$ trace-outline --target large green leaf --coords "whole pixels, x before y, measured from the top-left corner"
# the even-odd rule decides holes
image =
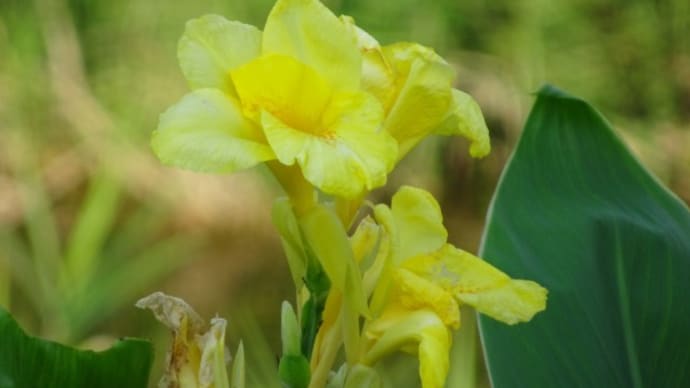
[[[7,312],[0,308],[0,388],[62,387],[69,388],[129,388],[146,387],[153,356],[153,349],[150,343],[142,340],[130,339],[121,340],[105,352],[82,351],[52,342],[27,336]]]
[[[482,256],[512,276],[536,280],[550,290],[547,309],[527,324],[509,327],[482,316],[480,322],[490,376],[495,387],[690,387],[690,214],[687,207],[645,170],[623,145],[600,114],[583,101],[546,86],[539,94],[518,146],[505,172],[493,202],[482,248]]]

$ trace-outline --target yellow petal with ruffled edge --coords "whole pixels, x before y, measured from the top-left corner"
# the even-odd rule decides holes
[[[192,89],[207,88],[217,88],[233,96],[235,92],[230,77],[229,71],[259,56],[261,48],[261,32],[253,26],[234,21],[229,21],[218,15],[206,15],[187,22],[185,31],[178,44],[178,59],[183,73]]]
[[[374,291],[371,303],[372,312],[376,314],[384,308],[385,304],[389,303],[390,295],[391,279],[396,269],[402,261],[412,256],[433,251],[439,248],[446,243],[447,232],[442,223],[442,214],[439,206],[431,194],[423,190],[409,186],[402,186],[393,197],[391,206],[377,205],[374,209],[375,220],[382,226],[385,233],[383,241],[385,245],[378,249],[387,255],[386,260],[380,260],[380,275]]]
[[[402,94],[401,89],[416,82],[419,86],[427,82],[424,78],[412,73],[409,57],[401,60],[393,54],[389,60],[386,54],[396,53],[395,47],[411,47],[420,53],[424,53],[427,62],[434,63],[439,74],[446,73],[437,84],[427,91],[442,90],[437,96],[446,96],[453,77],[447,70],[448,66],[444,61],[430,50],[422,46],[405,43],[400,43],[388,47],[385,54],[377,40],[355,24],[354,19],[348,16],[340,16],[342,20],[355,40],[362,55],[362,88],[377,97],[384,107],[387,116],[396,100]],[[465,93],[456,89],[451,89],[452,98],[447,111],[441,115],[438,102],[443,103],[443,99],[431,100],[431,106],[437,104],[433,110],[437,126],[432,132],[442,135],[459,135],[468,138],[471,142],[470,154],[474,157],[482,157],[487,155],[490,151],[489,133],[479,106],[472,97]],[[417,141],[415,136],[406,144],[401,137],[401,158]],[[442,81],[451,75],[449,82]]]
[[[251,167],[263,161],[275,159],[275,155],[267,143],[260,129],[244,117],[238,104],[233,98],[216,89],[199,89],[184,96],[181,101],[171,107],[161,115],[158,128],[152,135],[151,145],[155,153],[164,164],[205,172],[231,172]]]
[[[510,324],[529,321],[535,314],[545,309],[546,305],[547,290],[534,282],[526,280],[515,280],[483,260],[469,253],[446,244],[443,248],[432,254],[418,256],[405,261],[402,267],[411,271],[438,285],[454,295],[461,303],[465,303],[473,307],[478,311],[500,321]]]
[[[456,89],[452,89],[453,101],[446,117],[441,125],[435,129],[435,133],[442,135],[460,135],[470,140],[470,152],[471,156],[477,158],[485,156],[490,152],[490,141],[489,132],[480,108],[474,99],[469,95]]]
[[[429,280],[417,275],[413,272],[405,269],[399,269],[395,271],[394,279],[396,296],[404,307],[410,310],[417,310],[427,308],[435,312],[446,326],[457,330],[460,326],[460,313],[458,304],[451,293]]]
[[[381,107],[374,97],[364,92],[335,90],[329,82],[313,69],[287,56],[269,54],[233,71],[232,76],[243,105],[249,115],[261,112],[260,119],[268,141],[282,164],[291,165],[298,162],[306,179],[324,192],[347,198],[355,198],[363,192],[383,185],[386,181],[386,173],[392,169],[396,158],[397,146],[394,139],[379,128],[382,117]]]
[[[383,53],[395,72],[395,87],[398,91],[396,98],[387,115],[384,128],[395,137],[399,144],[399,159],[403,156],[441,123],[445,117],[452,100],[451,84],[455,76],[454,70],[439,56],[432,49],[413,43],[397,43],[383,48]]]
[[[362,64],[361,85],[362,89],[374,95],[380,101],[384,108],[384,112],[388,113],[398,92],[396,88],[394,70],[388,62],[378,41],[362,29],[356,25],[353,18],[342,15],[341,19],[351,35],[355,40],[362,56]]]
[[[444,386],[449,366],[449,353],[452,339],[448,330],[440,318],[433,312],[429,310],[423,310],[411,311],[403,309],[390,309],[379,319],[369,326],[366,334],[376,342],[369,350],[362,361],[366,364],[371,365],[385,356],[402,348],[417,354],[420,365],[419,372],[423,388],[440,388]]]
[[[267,54],[282,54],[290,56],[311,67],[326,78],[331,84],[340,89],[358,89],[360,82],[361,57],[354,40],[340,20],[318,0],[278,0],[270,12],[264,29],[262,53]]]

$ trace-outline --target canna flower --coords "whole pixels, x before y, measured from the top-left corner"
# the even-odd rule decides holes
[[[269,14],[263,32],[252,26],[210,15],[189,21],[178,48],[178,56],[182,70],[193,91],[161,115],[159,125],[152,138],[152,148],[165,164],[207,172],[232,172],[273,160],[288,166],[297,165],[308,182],[324,192],[347,198],[353,198],[385,183],[387,174],[393,168],[397,155],[397,142],[382,126],[384,111],[378,99],[362,88],[362,56],[355,40],[348,32],[346,25],[317,0],[278,0]]]
[[[478,158],[489,153],[489,136],[480,109],[470,96],[451,87],[455,74],[452,68],[429,48],[414,43],[397,43],[383,47],[348,17],[338,18],[317,0],[278,0],[269,14],[263,30],[215,15],[209,15],[189,21],[178,47],[178,57],[182,71],[192,91],[161,115],[158,127],[152,138],[152,148],[164,164],[206,172],[227,173],[249,168],[266,161],[299,168],[299,174],[289,173],[283,180],[305,180],[323,192],[348,199],[359,199],[371,189],[382,186],[397,161],[428,134],[461,135],[471,139],[470,153]],[[280,168],[271,167],[278,176],[284,173]],[[295,182],[282,182],[290,186]]]
[[[366,365],[371,365],[393,351],[402,350],[417,354],[420,362],[420,376],[424,388],[444,387],[452,336],[449,331],[460,328],[460,305],[465,304],[473,307],[479,312],[510,325],[528,321],[537,313],[545,309],[547,290],[534,282],[526,280],[514,280],[481,259],[447,243],[447,233],[442,223],[442,215],[438,204],[428,192],[407,186],[400,189],[393,198],[391,206],[377,205],[373,214],[387,235],[387,248],[378,250],[384,254],[379,255],[371,266],[379,274],[370,305],[372,319],[367,320],[364,330],[368,343],[361,361]],[[357,251],[362,251],[367,231],[356,233]],[[371,223],[366,223],[365,227],[372,231]],[[365,289],[367,284],[365,272]]]
[[[451,87],[456,75],[454,69],[431,49],[415,43],[400,42],[382,47],[374,38],[365,31],[356,26],[352,18],[345,16],[341,18],[356,41],[362,54],[362,88],[375,95],[383,106],[385,114],[384,129],[395,138],[399,145],[398,160],[402,157],[418,143],[429,134],[452,135],[462,135],[471,141],[470,154],[474,157],[484,157],[490,152],[489,133],[479,106],[470,95]]]
[[[143,309],[150,309],[158,320],[167,326],[173,333],[173,342],[171,351],[167,355],[167,367],[166,372],[157,385],[161,388],[175,387],[180,388],[229,388],[226,365],[230,357],[225,347],[225,330],[227,322],[221,318],[213,318],[209,328],[204,332],[206,325],[199,315],[183,300],[157,292],[137,301],[136,306]]]

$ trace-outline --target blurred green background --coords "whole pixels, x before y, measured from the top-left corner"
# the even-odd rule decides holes
[[[134,309],[134,300],[158,289],[184,298],[207,318],[216,313],[229,318],[231,344],[241,334],[253,336],[266,357],[277,351],[279,303],[294,294],[270,216],[271,200],[280,193],[260,168],[226,177],[205,175],[163,168],[150,152],[147,141],[160,113],[188,91],[176,61],[176,44],[188,19],[212,12],[261,27],[274,0],[0,0],[0,305],[7,307],[30,333],[77,345],[98,347],[121,335],[151,337],[163,348],[167,334],[148,313]],[[384,44],[401,40],[416,41],[432,47],[458,68],[457,86],[471,93],[480,103],[492,134],[493,153],[479,162],[467,157],[467,143],[461,139],[429,139],[405,159],[392,175],[389,185],[375,193],[376,199],[387,199],[402,182],[425,187],[441,199],[452,242],[474,252],[477,248],[487,206],[501,171],[517,139],[532,100],[530,93],[547,81],[590,101],[603,112],[646,166],[686,202],[690,202],[690,45],[690,3],[686,0],[461,1],[457,0],[333,0],[324,2],[336,13],[347,13]]]

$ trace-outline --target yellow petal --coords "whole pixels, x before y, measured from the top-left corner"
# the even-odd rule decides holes
[[[414,257],[404,262],[402,267],[430,280],[452,293],[461,302],[473,306],[476,310],[493,318],[509,324],[528,321],[537,313],[545,309],[546,303],[547,290],[534,282],[525,280],[513,280],[504,273],[478,257],[447,244],[441,249],[433,254]]]
[[[395,77],[395,73],[385,56],[381,47],[376,39],[355,24],[354,19],[348,16],[341,16],[341,19],[347,28],[351,36],[353,36],[362,55],[362,64],[361,85],[362,89],[375,96],[381,102],[385,113],[388,113],[398,93]]]
[[[187,95],[161,115],[158,128],[152,135],[152,148],[161,161],[166,164],[198,171],[211,172],[231,172],[251,167],[263,161],[274,159],[275,155],[267,144],[260,130],[256,125],[244,118],[236,101],[216,89],[199,89]]]
[[[478,311],[495,319],[511,325],[522,322],[526,322],[532,319],[534,315],[546,308],[547,290],[535,282],[526,280],[511,280],[499,286],[480,292],[473,292],[459,293],[456,295],[459,300],[473,307]]]
[[[264,55],[232,71],[231,75],[244,110],[249,115],[256,115],[262,110],[270,113],[287,125],[304,132],[321,134],[328,129],[321,126],[322,115],[327,108],[334,93],[332,85],[311,67],[307,66],[288,56],[282,55]]]
[[[451,346],[451,337],[447,330],[443,330],[440,326],[432,328],[434,330],[428,330],[424,333],[419,345],[418,354],[420,365],[420,377],[422,384],[422,388],[444,388],[449,368],[449,354]]]
[[[389,207],[381,204],[375,206],[374,211],[374,215],[377,222],[384,229],[384,238],[379,249],[381,255],[385,255],[379,261],[380,269],[378,269],[379,274],[373,283],[375,287],[373,290],[370,306],[371,311],[374,316],[378,316],[386,307],[389,302],[389,297],[394,270],[396,267],[393,262],[400,254],[400,245],[396,222]],[[365,286],[371,284],[372,280],[371,277],[365,282]]]
[[[423,388],[442,388],[445,384],[449,363],[449,352],[452,340],[449,332],[445,325],[434,312],[427,310],[410,311],[402,310],[392,310],[370,325],[366,334],[375,340],[374,344],[364,357],[364,363],[371,365],[386,355],[403,348],[415,350],[419,358],[420,366],[420,376]],[[416,350],[412,347],[416,345]]]
[[[358,225],[354,233],[350,238],[351,245],[354,253],[355,259],[360,265],[361,268],[365,268],[362,266],[370,266],[372,257],[376,254],[381,235],[381,229],[368,215]]]
[[[346,92],[335,90],[329,82],[313,69],[288,56],[280,55],[269,55],[260,58],[232,72],[232,76],[242,103],[248,113],[262,111],[261,122],[268,141],[282,164],[291,165],[298,162],[306,179],[324,192],[347,198],[355,198],[365,191],[383,185],[396,160],[397,146],[395,141],[387,132],[379,130],[383,114],[380,105],[372,95],[356,91]]]
[[[420,141],[437,127],[445,117],[452,100],[451,83],[455,75],[453,69],[440,57],[430,49],[417,44],[405,43],[397,43],[383,48],[385,56],[395,72],[395,87],[398,92],[395,101],[387,115],[384,125],[385,129],[395,137],[400,146],[399,159],[403,156]]]
[[[367,50],[362,53],[363,64],[362,65],[362,76],[361,85],[362,89],[375,96],[382,105],[386,114],[388,114],[395,100],[397,90],[396,89],[394,74],[392,69],[380,50]]]
[[[443,135],[459,135],[465,137],[471,141],[470,152],[471,156],[477,158],[485,156],[490,152],[490,141],[489,132],[480,108],[474,99],[470,95],[453,88],[453,101],[444,121],[440,126],[436,128],[435,133]]]
[[[353,95],[352,105],[359,111],[352,115],[344,115],[334,129],[334,136],[325,138],[296,130],[266,112],[262,119],[267,138],[281,162],[290,165],[296,161],[302,169],[305,178],[323,192],[351,199],[359,196],[365,191],[381,186],[386,183],[386,173],[390,168],[386,162],[391,160],[390,156],[395,154],[396,147],[393,139],[382,133],[378,133],[372,130],[372,125],[377,119],[366,118],[367,103]],[[351,127],[345,127],[356,120],[360,120]],[[375,111],[371,116],[376,116]]]
[[[262,53],[267,54],[282,54],[290,56],[312,67],[338,88],[351,89],[359,89],[361,61],[361,57],[354,40],[340,20],[318,0],[278,0],[269,14],[264,31]]]
[[[360,223],[350,240],[357,260],[364,274],[362,282],[366,297],[369,297],[377,286],[382,283],[381,276],[382,272],[390,256],[390,242],[389,235],[378,225],[374,221],[371,217],[367,216]]]
[[[460,313],[458,304],[452,294],[437,285],[433,282],[417,275],[409,270],[401,269],[397,269],[394,276],[397,296],[404,307],[410,310],[429,309],[435,312],[448,328],[457,329],[460,327]]]
[[[218,15],[206,15],[199,18],[188,21],[183,35],[178,44],[178,57],[183,73],[192,89],[207,88],[215,88],[220,89],[229,94],[234,96],[234,88],[230,79],[229,71],[251,60],[260,54],[261,44],[261,32],[253,26],[233,21],[229,21]]]
[[[431,253],[444,245],[447,239],[447,232],[443,224],[442,212],[439,205],[432,195],[427,191],[409,186],[402,186],[393,197],[391,203],[391,210],[396,225],[397,241],[399,249],[394,263],[399,264],[401,260],[424,253]]]

